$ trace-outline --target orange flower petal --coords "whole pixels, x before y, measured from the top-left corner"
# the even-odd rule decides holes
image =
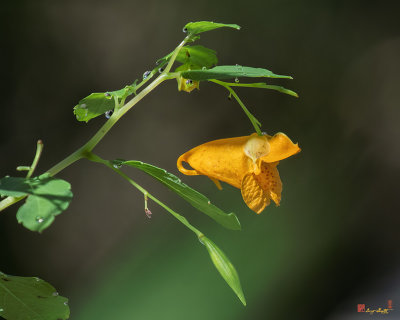
[[[260,186],[258,182],[255,177],[255,173],[249,173],[243,178],[242,183],[241,192],[243,199],[249,208],[258,214],[260,214],[270,202],[270,199],[267,193]]]
[[[240,188],[244,175],[253,170],[253,164],[251,159],[245,155],[243,148],[244,145],[249,138],[249,136],[223,139],[208,142],[192,149],[179,157],[177,165],[179,170],[183,173],[189,175],[195,175],[202,174],[214,179],[223,181],[235,187]],[[181,165],[183,161],[187,162],[194,170],[188,170]]]
[[[272,163],[266,163],[262,162],[261,167],[260,174],[249,173],[243,178],[241,191],[243,199],[250,209],[254,211],[258,214],[262,212],[270,203],[271,198],[278,206],[281,200],[282,184],[277,167],[278,162]]]
[[[263,162],[261,166],[261,173],[255,177],[259,184],[265,191],[269,193],[270,198],[274,201],[276,205],[280,204],[282,188],[282,184],[277,167],[279,162],[271,163],[267,163]]]
[[[301,151],[297,143],[295,145],[290,139],[290,138],[283,133],[277,133],[272,137],[268,136],[268,140],[270,145],[270,151],[266,156],[261,157],[262,161],[269,163],[279,161],[283,159],[287,158]]]
[[[258,213],[262,212],[272,199],[278,206],[281,199],[282,185],[277,168],[278,161],[288,157],[299,152],[300,148],[295,144],[283,133],[278,133],[272,137],[267,135],[261,136],[254,134],[247,136],[217,140],[205,143],[192,149],[179,157],[177,164],[179,171],[187,175],[203,175],[207,176],[221,189],[219,181],[223,181],[241,190],[243,198],[247,205],[254,211]],[[183,166],[182,162],[187,162],[194,170],[187,169]]]

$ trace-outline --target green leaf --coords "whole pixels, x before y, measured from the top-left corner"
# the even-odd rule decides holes
[[[196,45],[194,46],[188,46],[182,47],[177,56],[175,61],[185,64],[190,65],[194,69],[200,69],[204,67],[209,68],[217,64],[218,60],[215,51],[200,45]],[[171,53],[157,61],[158,64],[163,61],[168,61],[171,57],[173,53],[172,51]]]
[[[191,22],[185,25],[183,29],[183,31],[188,33],[191,36],[196,35],[200,33],[213,30],[219,28],[224,27],[228,27],[240,30],[240,26],[236,24],[230,24],[218,23],[207,21],[200,21],[198,22]]]
[[[55,288],[48,283],[38,278],[30,277],[26,277],[10,276],[0,272],[0,316],[8,320],[49,320],[68,319],[70,314],[67,298],[59,296]]]
[[[259,88],[263,88],[268,89],[275,90],[279,92],[283,93],[296,97],[298,97],[298,94],[295,92],[291,90],[285,88],[281,86],[271,85],[269,85],[265,83],[259,83],[257,84],[253,84],[255,85],[251,87]]]
[[[158,167],[139,161],[121,161],[117,160],[112,163],[116,166],[127,165],[142,170],[159,181],[168,188],[180,196],[194,207],[207,215],[226,228],[234,230],[240,230],[241,228],[240,223],[236,215],[233,213],[228,214],[212,204],[207,197],[181,182],[181,180],[174,175]]]
[[[238,65],[230,65],[226,66],[217,66],[211,69],[205,70],[193,70],[182,72],[181,76],[187,79],[198,80],[198,81],[214,79],[224,79],[244,77],[257,77],[280,78],[285,78],[292,79],[292,77],[284,75],[278,75],[266,69],[260,68],[247,67]]]
[[[123,88],[119,90],[113,91],[109,91],[104,94],[104,96],[108,99],[113,99],[113,97],[117,97],[120,100],[126,99],[129,95],[135,94],[136,96],[136,84],[138,80],[136,79],[132,85],[128,85]]]
[[[67,209],[72,198],[71,186],[67,181],[51,177],[49,174],[40,175],[42,176],[31,178],[5,177],[0,180],[0,195],[5,196],[12,196],[17,197],[29,195],[24,205],[21,206],[17,213],[17,220],[30,230],[40,232],[49,227],[54,220],[56,215]]]
[[[30,193],[32,188],[30,183],[28,182],[33,182],[31,179],[27,179],[19,177],[11,177],[7,176],[0,179],[0,196],[5,196],[20,197]]]
[[[237,272],[235,268],[223,251],[216,246],[211,240],[204,236],[200,236],[199,239],[203,245],[204,244],[208,251],[212,261],[214,265],[224,279],[236,294],[242,303],[246,306],[246,302],[241,286],[239,277]]]
[[[110,110],[114,110],[115,104],[114,100],[108,99],[105,93],[93,93],[78,102],[80,103],[74,107],[74,113],[78,121],[83,121],[87,122],[92,119],[100,115],[102,115],[106,112]]]
[[[217,80],[213,80],[211,81],[224,86],[235,87],[240,87],[261,88],[275,90],[295,97],[299,97],[297,93],[291,90],[285,88],[281,86],[271,85],[266,84],[268,83],[238,83],[234,82],[234,83],[229,82],[225,82]]]

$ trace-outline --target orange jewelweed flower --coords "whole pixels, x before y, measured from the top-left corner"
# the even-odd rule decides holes
[[[278,133],[273,136],[266,135],[258,136],[256,132],[251,135],[247,136],[223,139],[208,142],[196,147],[185,153],[178,158],[177,165],[180,172],[187,175],[206,175],[221,189],[220,180],[240,189],[243,199],[249,208],[258,214],[262,212],[270,203],[271,198],[278,206],[281,200],[282,184],[277,167],[280,160],[287,158],[301,151],[297,143],[295,145],[284,133]],[[188,163],[194,170],[190,170],[183,167],[182,163],[183,161]]]

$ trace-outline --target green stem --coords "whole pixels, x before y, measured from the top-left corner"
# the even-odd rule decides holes
[[[117,109],[110,118],[85,145],[80,148],[58,163],[47,171],[52,176],[53,176],[80,159],[85,158],[103,138],[119,119],[136,104],[165,80],[176,78],[176,74],[168,74],[180,50],[187,42],[187,36],[176,48],[166,68],[157,78],[127,103],[120,108],[115,108]],[[8,197],[0,202],[0,211],[25,198],[26,196],[21,197]],[[32,164],[31,169],[36,167],[37,161]],[[40,153],[37,159],[39,160]]]
[[[257,120],[250,112],[238,96],[234,90],[230,87],[229,83],[217,80],[210,80],[208,81],[216,83],[227,89],[232,96],[234,97],[250,120],[255,130],[259,136],[263,136]]]
[[[35,158],[33,158],[32,164],[30,169],[29,170],[27,175],[25,176],[29,179],[32,175],[35,170],[38,163],[43,150],[43,144],[42,140],[38,140],[37,144],[36,145],[36,151]]]
[[[36,152],[31,166],[29,167],[28,172],[26,178],[30,178],[36,168],[42,152],[43,150],[43,143],[40,139],[39,141],[38,139]],[[25,198],[27,196],[14,197],[10,196],[0,201],[0,212],[8,207],[21,200]],[[19,167],[18,166],[17,171]]]
[[[76,161],[85,157],[87,153],[92,151],[96,145],[97,145],[120,118],[142,99],[153,90],[161,83],[171,77],[162,74],[158,77],[131,100],[119,109],[115,111],[111,117],[86,144],[66,158],[56,165],[49,170],[48,171],[52,177],[53,176],[62,170]]]
[[[171,70],[173,63],[174,63],[177,56],[182,47],[187,43],[188,39],[188,37],[186,37],[176,48],[173,53],[163,73],[167,73]]]
[[[92,153],[88,152],[85,157],[89,160],[95,162],[100,163],[108,167],[117,173],[126,180],[137,189],[141,192],[148,198],[152,200],[174,216],[178,220],[197,235],[198,238],[200,239],[204,236],[201,231],[200,231],[190,224],[187,219],[170,208],[162,202],[152,195],[146,190],[129,177],[116,167],[109,161],[103,159]]]
[[[25,198],[27,196],[15,197],[10,196],[8,197],[7,197],[1,201],[0,202],[0,212],[10,206]]]

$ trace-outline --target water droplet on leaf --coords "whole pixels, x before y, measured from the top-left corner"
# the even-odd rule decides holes
[[[239,79],[237,78],[235,78],[235,82],[238,83],[239,83]]]
[[[111,94],[107,92],[103,94],[107,97],[110,97],[111,95]]]
[[[187,79],[186,82],[187,85],[193,85],[193,80],[189,79]]]
[[[36,216],[36,221],[39,223],[41,223],[45,220],[41,217],[39,215],[37,218]]]
[[[187,33],[188,30],[185,26],[182,31],[185,33]]]
[[[147,79],[151,73],[151,71],[145,71],[143,75],[143,80]]]
[[[164,68],[159,68],[158,72],[159,70],[159,73],[162,73],[164,70]]]
[[[206,70],[207,69],[204,65],[202,68],[202,70]]]
[[[58,296],[60,294],[57,292],[53,292],[52,295],[54,296]]]
[[[63,303],[65,304],[63,305],[66,305],[67,307],[68,303],[67,301]]]
[[[108,119],[110,119],[111,115],[112,117],[113,111],[114,110],[110,110],[105,112],[105,117]]]

